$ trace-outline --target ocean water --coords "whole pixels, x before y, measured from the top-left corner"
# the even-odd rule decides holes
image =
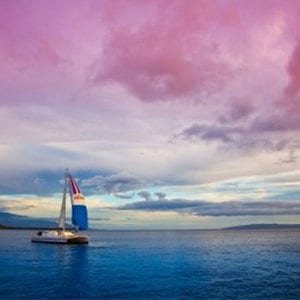
[[[38,244],[30,242],[32,231],[22,230],[0,230],[0,299],[16,298],[21,299],[123,299],[300,299],[300,230],[233,230],[179,231],[89,231],[90,245],[66,245]]]

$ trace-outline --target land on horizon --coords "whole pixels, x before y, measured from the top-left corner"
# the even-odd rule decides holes
[[[205,230],[248,230],[271,229],[295,229],[300,228],[300,224],[286,224],[270,223],[266,223],[264,224],[254,224],[240,225],[221,228],[214,228],[192,229],[194,228],[186,229],[175,228],[173,229],[163,229],[165,228],[157,229],[150,229],[152,228],[146,229],[102,229],[90,228],[90,230],[101,231],[179,231],[190,230],[195,231],[200,230],[198,231]],[[9,230],[50,230],[60,229],[57,227],[41,227],[9,226],[4,225],[0,224],[0,229]],[[72,229],[71,225],[70,227],[66,227],[69,229]]]

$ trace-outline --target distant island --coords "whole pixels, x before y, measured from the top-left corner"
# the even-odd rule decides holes
[[[42,226],[8,226],[0,224],[0,230],[3,229],[8,230],[12,229],[13,230],[47,230],[52,229],[56,230],[60,229],[57,225],[53,227],[53,226],[44,227]],[[72,226],[67,224],[66,227],[66,229],[73,229],[73,227]]]
[[[0,229],[7,229],[8,227],[0,224]]]
[[[4,212],[0,211],[0,229],[32,229],[49,228],[58,227],[57,222],[45,218],[33,218],[25,216],[15,214],[7,212]]]
[[[283,229],[296,228],[300,228],[300,224],[279,224],[275,223],[267,224],[261,223],[263,224],[252,224],[235,226],[222,228],[223,230],[227,230],[229,229],[234,230],[238,230],[263,229]]]
[[[260,224],[251,224],[235,226],[221,228],[216,230],[250,230],[269,229],[300,229],[300,224],[283,224],[271,223],[265,224],[267,223],[262,223]],[[59,229],[56,223],[56,226],[41,226],[37,225],[29,226],[23,225],[25,226],[15,225],[17,226],[6,225],[0,224],[0,230],[3,229],[27,230],[47,230],[51,228],[52,229]],[[67,224],[67,228],[69,229],[73,229],[72,225]],[[213,229],[211,230],[215,230],[217,229]]]
[[[35,227],[36,226],[30,227],[15,226],[11,226],[1,225],[0,223],[0,230],[2,229],[6,229],[6,230],[10,229],[21,230],[47,230],[51,227],[40,227],[41,226]],[[58,228],[54,228],[52,226],[51,229],[60,229]]]

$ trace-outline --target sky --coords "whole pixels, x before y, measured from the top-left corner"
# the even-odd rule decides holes
[[[216,228],[253,223],[300,223],[300,18],[300,0],[267,0],[263,1],[215,0],[127,0],[0,0],[0,213],[31,217],[57,219],[62,196],[64,169],[69,168],[86,197],[91,227],[102,229],[185,229]]]

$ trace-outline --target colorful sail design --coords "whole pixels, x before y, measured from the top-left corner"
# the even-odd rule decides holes
[[[84,230],[88,229],[88,218],[87,209],[85,203],[85,199],[73,177],[69,174],[69,178],[70,190],[72,206],[72,224],[76,226],[79,230]]]

